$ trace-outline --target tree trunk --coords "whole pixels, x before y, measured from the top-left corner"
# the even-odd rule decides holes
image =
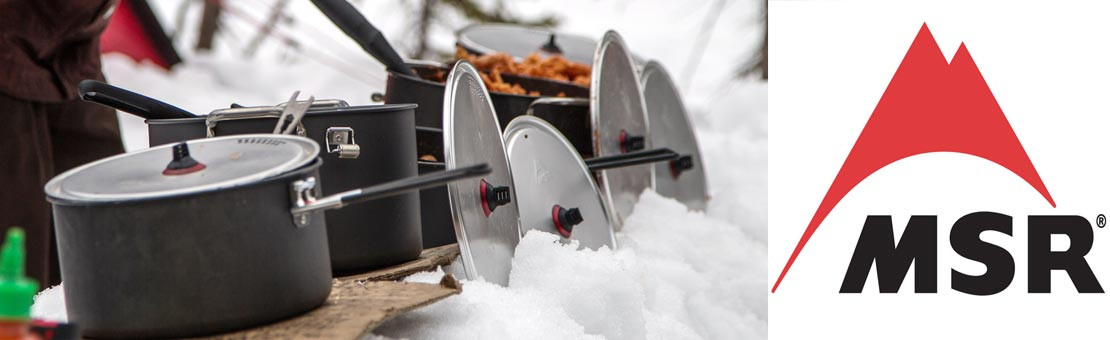
[[[219,17],[221,12],[219,0],[205,0],[202,18],[199,30],[199,35],[196,47],[196,51],[208,51],[212,48],[214,37],[219,27]]]

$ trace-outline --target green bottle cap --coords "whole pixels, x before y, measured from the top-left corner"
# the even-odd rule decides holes
[[[24,231],[18,227],[10,227],[3,245],[0,249],[0,319],[29,319],[34,296],[38,289],[36,282],[24,276],[24,262],[25,258],[24,241]]]

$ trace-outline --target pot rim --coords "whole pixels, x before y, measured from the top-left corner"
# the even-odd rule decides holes
[[[309,110],[305,115],[304,119],[308,119],[324,115],[359,114],[379,114],[392,113],[397,111],[412,110],[417,108],[419,104],[411,103],[399,103],[397,104],[364,105],[334,108],[325,108]],[[203,122],[207,120],[208,114],[195,117],[185,118],[155,119],[145,119],[144,122],[149,125],[173,124],[197,122]]]
[[[56,196],[46,191],[46,200],[53,205],[72,206],[96,206],[117,205],[134,204],[179,199],[185,197],[204,195],[268,184],[274,181],[285,181],[297,177],[301,177],[305,174],[320,168],[324,162],[318,155],[306,164],[271,176],[227,186],[207,188],[201,190],[168,194],[160,196],[144,197],[129,199],[101,200],[78,200]],[[122,156],[122,154],[110,158]],[[82,166],[74,169],[80,169]]]

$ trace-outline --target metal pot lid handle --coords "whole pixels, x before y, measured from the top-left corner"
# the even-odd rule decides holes
[[[320,147],[313,141],[304,137],[284,135],[254,134],[200,139],[148,148],[106,158],[83,165],[56,176],[47,183],[44,189],[51,201],[79,204],[109,203],[163,198],[197,193],[249,184],[303,167],[318,157]]]
[[[489,174],[492,170],[488,164],[478,164],[470,166],[391,181],[364,188],[355,189],[319,198],[316,197],[319,189],[318,181],[313,177],[295,181],[291,185],[291,194],[293,201],[293,207],[290,211],[297,226],[307,226],[310,221],[310,214],[314,212],[342,208],[349,205],[411,192],[427,188],[445,185],[450,182]]]
[[[590,98],[591,104],[591,131],[594,138],[594,155],[601,157],[623,154],[652,147],[648,120],[637,67],[622,38],[614,31],[608,31],[596,49],[591,76]],[[624,220],[631,212],[641,193],[653,186],[654,168],[648,164],[600,171],[598,184],[605,195],[607,202],[615,217],[614,225],[619,230]]]
[[[666,164],[661,163],[655,166],[655,190],[661,195],[674,198],[695,210],[705,210],[708,196],[707,182],[695,133],[678,89],[662,65],[654,61],[649,61],[641,70],[641,78],[648,117],[651,124],[651,144],[657,146],[663,146],[673,149],[680,154],[680,158]]]
[[[477,70],[468,62],[459,61],[447,77],[444,99],[443,133],[445,162],[446,169],[455,169],[467,164],[488,163],[493,170],[490,174],[477,178],[451,182],[447,187],[454,225],[459,243],[462,263],[467,277],[472,280],[481,278],[502,285],[507,285],[512,256],[520,237],[518,201],[511,170],[506,156],[499,124],[487,91]]]
[[[604,246],[611,249],[616,247],[610,213],[596,184],[591,171],[570,142],[551,124],[539,118],[530,116],[519,116],[509,123],[504,134],[506,149],[512,170],[513,180],[517,188],[522,234],[534,229],[560,235],[565,240],[578,240],[580,247],[598,249]]]

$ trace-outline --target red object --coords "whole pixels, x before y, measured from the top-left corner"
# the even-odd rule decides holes
[[[562,206],[554,205],[552,211],[552,219],[556,227],[556,229],[559,233],[561,235],[565,238],[570,238],[572,234],[571,232],[564,228],[559,217],[559,212]]]
[[[101,54],[116,52],[126,55],[137,61],[147,60],[167,70],[181,61],[157,19],[147,3],[141,0],[121,0],[118,5],[108,25],[101,36],[100,47]]]
[[[492,212],[488,203],[487,192],[487,188],[488,184],[485,180],[481,180],[479,187],[481,203],[485,216],[489,217]]]
[[[926,25],[923,25],[829,189],[772,288],[774,292],[807,242],[824,219],[845,195],[862,181],[876,171],[903,158],[931,152],[956,152],[980,157],[1003,167],[1017,175],[1038,192],[1051,206],[1056,207],[1053,200],[971,56],[965,45],[961,44],[951,63],[947,62]]]

